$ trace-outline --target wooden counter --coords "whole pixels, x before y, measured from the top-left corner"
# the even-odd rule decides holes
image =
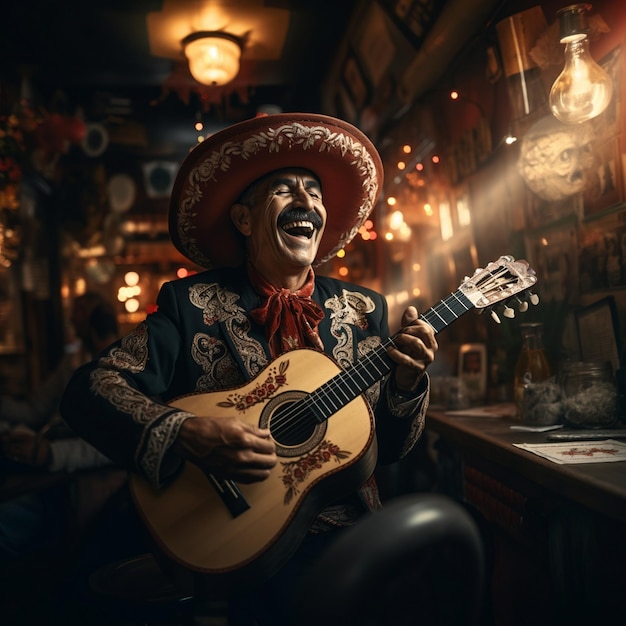
[[[438,434],[461,448],[472,460],[481,464],[481,460],[493,466],[498,466],[505,474],[531,481],[563,498],[573,501],[626,524],[626,462],[593,463],[560,465],[514,446],[515,443],[546,444],[548,433],[537,433],[511,430],[511,425],[518,423],[503,417],[473,417],[451,416],[440,410],[430,410],[427,419],[427,429]]]
[[[475,512],[485,538],[489,586],[483,625],[494,626],[572,626],[607,623],[611,616],[624,611],[623,595],[626,585],[626,462],[575,464],[558,464],[516,447],[514,443],[547,443],[547,434],[512,430],[513,420],[502,417],[473,417],[452,415],[432,408],[427,414],[426,429],[436,454],[439,479],[438,489],[463,501]]]

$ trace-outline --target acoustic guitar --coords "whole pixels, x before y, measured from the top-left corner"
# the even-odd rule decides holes
[[[189,462],[173,482],[159,490],[142,478],[133,474],[130,483],[136,506],[153,537],[167,556],[189,569],[235,582],[265,578],[278,569],[298,547],[316,515],[328,504],[358,488],[372,475],[376,461],[376,441],[373,414],[362,393],[392,370],[393,365],[386,349],[394,342],[392,337],[344,371],[326,354],[310,349],[297,349],[286,353],[271,362],[258,376],[240,387],[205,393],[196,393],[176,399],[171,405],[196,414],[220,417],[235,415],[244,421],[269,429],[276,446],[279,461],[266,480],[252,484],[238,484],[230,480],[219,480]],[[420,316],[438,333],[470,309],[493,309],[495,304],[504,303],[504,316],[514,316],[506,301],[515,298],[523,311],[528,307],[527,300],[537,304],[538,297],[528,291],[538,280],[526,261],[503,256],[465,279],[455,292]]]

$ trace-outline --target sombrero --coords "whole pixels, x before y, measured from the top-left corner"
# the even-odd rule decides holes
[[[231,223],[230,208],[254,181],[275,170],[290,167],[305,168],[316,174],[321,181],[324,204],[327,210],[327,223],[315,263],[319,265],[333,256],[354,237],[374,207],[383,177],[382,161],[375,147],[365,134],[347,122],[325,115],[302,113],[283,113],[258,117],[235,124],[210,136],[192,150],[183,161],[175,179],[170,202],[169,229],[172,242],[185,257],[202,267],[236,266],[244,261],[243,241]]]

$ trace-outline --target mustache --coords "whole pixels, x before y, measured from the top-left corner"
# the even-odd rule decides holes
[[[310,221],[317,230],[321,229],[323,225],[323,222],[319,214],[314,211],[310,211],[297,208],[288,208],[279,215],[278,222],[278,226],[281,226],[287,223],[298,221]]]

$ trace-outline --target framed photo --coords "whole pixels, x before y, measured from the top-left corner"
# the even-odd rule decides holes
[[[397,50],[393,35],[390,31],[383,9],[377,3],[371,3],[364,21],[363,29],[360,39],[356,48],[365,69],[375,89],[379,84],[388,71],[396,54]]]
[[[604,112],[599,116],[593,120],[595,133],[594,134],[599,137],[611,137],[618,133],[621,126],[621,76],[622,72],[621,65],[621,46],[617,46],[603,58],[599,62],[600,66],[608,73],[612,80],[613,88],[613,95],[611,101]]]
[[[342,80],[358,112],[361,112],[368,103],[370,99],[370,89],[364,74],[358,61],[354,54],[349,54],[346,59],[342,73]]]
[[[584,217],[597,214],[623,201],[621,156],[618,137],[615,137],[599,145],[595,152],[595,165],[585,186],[584,197]]]
[[[471,401],[475,401],[484,399],[486,395],[487,381],[487,365],[486,348],[485,344],[479,343],[466,343],[459,346],[458,365],[458,376],[464,381]]]
[[[528,260],[538,276],[537,289],[543,301],[553,300],[559,302],[576,300],[579,292],[578,285],[578,234],[575,220],[570,219],[558,226],[538,231],[527,237],[526,247],[528,252]]]
[[[585,307],[576,314],[576,319],[580,346],[581,360],[588,361],[611,362],[615,372],[620,366],[619,356],[620,352],[618,315],[614,297],[609,296],[589,306]]]
[[[579,233],[579,251],[578,263],[581,294],[610,289],[626,287],[626,208],[599,216],[595,219],[586,221],[581,225]]]

